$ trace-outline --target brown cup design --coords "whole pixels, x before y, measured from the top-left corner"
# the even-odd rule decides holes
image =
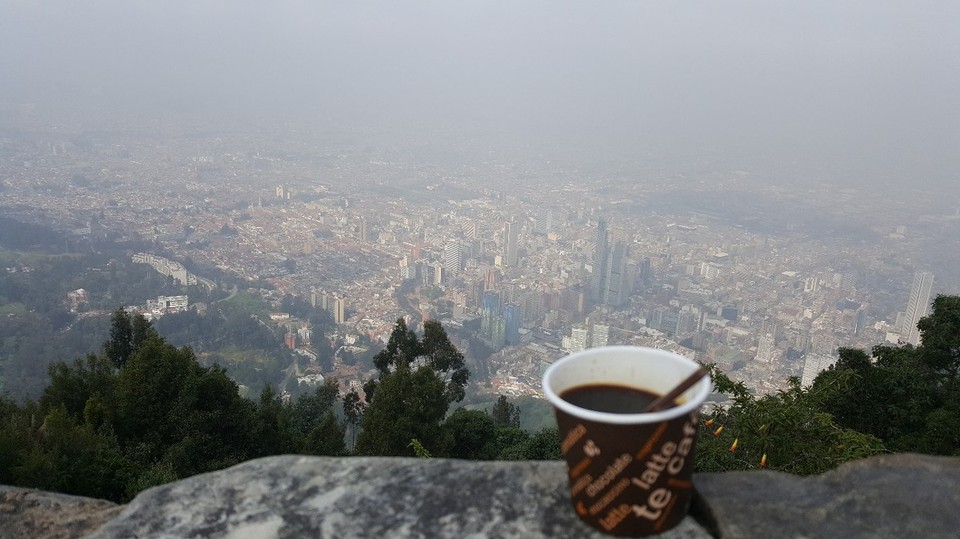
[[[568,464],[570,486],[573,505],[581,519],[609,534],[625,536],[644,536],[662,532],[679,524],[687,513],[692,494],[692,476],[698,418],[696,411],[669,421],[652,424],[628,425],[612,425],[583,420],[558,411],[557,415],[562,442],[561,446]],[[635,450],[633,440],[643,441]]]
[[[692,481],[699,410],[711,387],[709,377],[702,380],[681,397],[678,405],[659,412],[640,414],[620,414],[604,413],[580,408],[560,399],[559,393],[583,385],[616,383],[660,394],[665,393],[698,367],[695,362],[668,352],[634,347],[608,347],[588,350],[561,359],[544,374],[544,390],[554,406],[558,423],[562,451],[567,462],[572,504],[579,517],[587,524],[608,534],[620,536],[643,536],[661,533],[679,524],[687,514],[693,491]]]

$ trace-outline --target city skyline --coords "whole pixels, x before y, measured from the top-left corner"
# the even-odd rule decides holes
[[[805,355],[917,339],[915,323],[933,294],[960,292],[960,92],[959,4],[943,1],[901,2],[689,3],[461,2],[337,4],[299,0],[277,4],[220,1],[147,4],[103,0],[87,3],[10,1],[0,21],[0,210],[3,216],[51,226],[66,234],[64,251],[90,249],[100,240],[132,245],[176,278],[221,272],[241,281],[272,306],[286,294],[319,298],[334,315],[336,337],[382,344],[398,317],[417,325],[432,316],[458,330],[458,343],[489,376],[489,390],[535,394],[541,367],[574,347],[596,343],[653,345],[715,362],[762,391],[776,391],[788,376],[801,374]],[[912,277],[935,273],[937,281],[914,286]]]

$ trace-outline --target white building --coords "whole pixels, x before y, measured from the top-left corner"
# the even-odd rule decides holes
[[[810,353],[806,355],[801,378],[801,387],[810,387],[818,374],[823,371],[834,365],[838,358],[831,355]]]

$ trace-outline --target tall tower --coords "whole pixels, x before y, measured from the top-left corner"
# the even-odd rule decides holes
[[[627,277],[627,268],[626,247],[623,242],[617,242],[612,250],[610,251],[607,262],[606,275],[606,289],[602,291],[603,297],[599,298],[604,304],[612,306],[619,306],[626,302],[630,293],[629,284]]]
[[[334,323],[339,324],[343,324],[345,320],[345,298],[333,298],[329,300],[327,307],[333,319]]]
[[[519,305],[513,304],[505,304],[503,310],[503,315],[505,326],[505,343],[512,345],[519,344],[519,334],[521,314]]]
[[[511,221],[506,223],[504,229],[504,237],[503,241],[504,245],[504,265],[508,267],[516,267],[518,264],[518,242],[519,224]]]
[[[444,269],[450,276],[454,276],[460,273],[463,266],[463,251],[462,246],[457,240],[451,240],[444,246]]]
[[[362,243],[366,242],[368,238],[368,233],[366,219],[361,217],[359,221],[359,241]]]
[[[495,291],[487,291],[483,293],[482,302],[481,334],[489,340],[494,333],[496,324],[498,319],[503,319],[500,315],[500,294]]]
[[[582,324],[578,324],[571,327],[570,352],[578,352],[587,349],[589,345],[588,336],[588,327]]]
[[[608,244],[608,231],[606,222],[604,218],[599,218],[598,222],[593,261],[593,283],[592,296],[595,301],[602,302],[607,290],[608,266],[609,251]]]
[[[930,298],[934,276],[929,272],[915,272],[913,282],[903,320],[903,325],[900,329],[901,335],[905,336],[905,342],[915,345],[918,345],[920,341],[920,336],[917,324],[922,317],[926,316],[930,301]]]

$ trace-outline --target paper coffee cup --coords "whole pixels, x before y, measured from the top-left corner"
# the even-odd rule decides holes
[[[621,536],[645,536],[663,532],[679,524],[687,514],[693,490],[692,483],[699,410],[711,390],[710,377],[704,377],[678,398],[675,406],[651,413],[618,413],[597,411],[572,404],[560,396],[573,389],[588,386],[614,386],[634,389],[663,396],[700,367],[697,363],[682,356],[658,349],[624,346],[614,346],[590,349],[569,355],[552,364],[543,375],[543,390],[555,409],[562,451],[567,461],[572,500],[575,510],[582,520],[605,533]]]

